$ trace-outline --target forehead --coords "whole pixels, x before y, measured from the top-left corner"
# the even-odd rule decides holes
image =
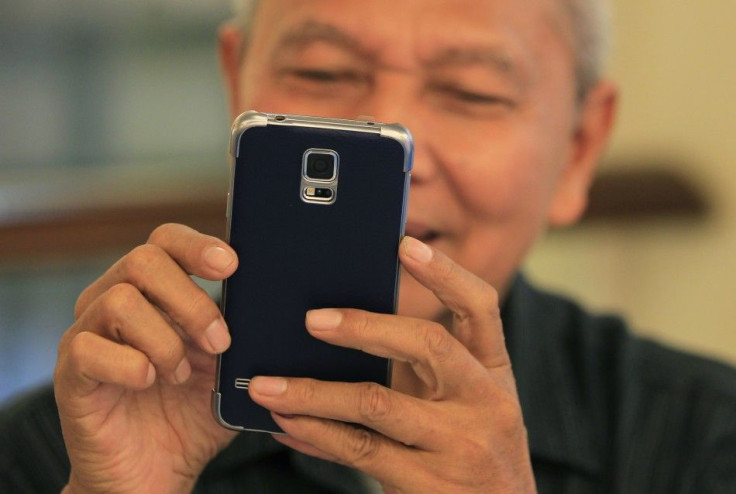
[[[411,69],[410,65],[433,59],[440,51],[461,53],[470,49],[492,47],[514,59],[526,59],[530,63],[557,48],[564,52],[565,44],[558,28],[564,20],[560,3],[564,0],[262,0],[254,21],[253,42],[274,49],[287,37],[297,37],[309,30],[315,31],[314,26],[333,27],[336,34],[347,35],[356,47],[389,65]]]

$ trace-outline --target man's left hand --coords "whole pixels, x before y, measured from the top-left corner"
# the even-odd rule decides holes
[[[406,271],[434,293],[453,314],[451,332],[439,323],[393,315],[378,314],[352,309],[323,309],[308,312],[306,320],[307,329],[314,337],[332,344],[357,349],[394,360],[394,380],[392,390],[374,383],[326,382],[300,378],[258,377],[251,382],[250,394],[255,401],[272,411],[273,417],[286,434],[274,436],[282,443],[304,453],[357,468],[380,481],[386,492],[531,492],[535,490],[523,420],[510,361],[505,347],[497,293],[491,286],[459,266],[443,254],[408,236],[401,243],[400,259]]]

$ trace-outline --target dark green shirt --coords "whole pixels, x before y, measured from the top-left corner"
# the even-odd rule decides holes
[[[589,315],[572,302],[532,289],[520,276],[504,304],[503,315],[507,345],[512,360],[529,437],[532,462],[540,493],[736,493],[736,369],[672,350],[630,335],[621,319]],[[289,451],[264,434],[243,433],[210,464],[199,480],[196,493],[366,492],[360,475],[346,468]],[[47,387],[17,400],[0,413],[0,492],[58,492],[67,481],[69,469],[52,390]]]

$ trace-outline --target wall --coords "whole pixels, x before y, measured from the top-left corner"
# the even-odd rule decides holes
[[[3,0],[0,13],[0,223],[13,220],[16,213],[33,214],[39,205],[54,203],[58,185],[66,186],[62,200],[67,206],[115,200],[118,194],[101,193],[100,188],[83,186],[87,181],[136,187],[132,203],[147,195],[148,182],[179,182],[183,174],[191,179],[192,164],[211,169],[213,175],[225,180],[229,120],[218,74],[215,40],[216,26],[230,14],[228,0],[109,2],[94,0]],[[20,263],[0,258],[0,402],[22,390],[48,381],[55,366],[57,341],[73,321],[73,307],[78,294],[118,257],[107,251],[98,256]],[[200,189],[209,190],[208,180],[197,182]],[[145,184],[137,185],[129,179],[132,173]],[[164,188],[157,192],[159,199],[168,195]],[[32,184],[30,195],[23,185]]]
[[[674,220],[585,227],[553,233],[539,245],[527,264],[533,279],[570,294],[596,308],[623,312],[641,334],[736,363],[736,296],[736,186],[736,53],[736,30],[732,29],[736,13],[736,2],[713,0],[694,2],[672,2],[664,0],[615,0],[616,44],[609,74],[620,83],[622,97],[618,128],[609,151],[610,161],[622,166],[648,158],[667,162],[686,175],[709,196],[713,208],[705,221]]]
[[[731,283],[736,279],[736,150],[736,100],[731,93],[736,86],[736,31],[731,27],[736,15],[736,2],[720,0],[675,3],[662,0],[615,0],[617,45],[610,72],[621,84],[623,95],[619,125],[610,152],[611,162],[624,163],[646,157],[669,159],[707,192],[715,207],[705,222],[675,221],[587,226],[549,234],[528,262],[529,274],[543,284],[562,290],[600,310],[622,311],[639,331],[674,344],[736,362],[736,310]],[[174,0],[153,0],[143,3],[112,3],[93,0],[5,0],[0,18],[0,93],[5,97],[0,118],[0,169],[39,173],[48,178],[49,166],[96,166],[107,163],[174,161],[198,159],[200,155],[216,166],[226,144],[227,116],[217,77],[213,35],[216,24],[227,15],[227,1],[215,0],[183,4]],[[47,380],[53,368],[58,338],[71,322],[73,303],[81,289],[104,270],[112,260],[95,258],[64,265],[0,266],[0,402],[16,390]],[[80,72],[91,76],[95,84],[80,85]]]

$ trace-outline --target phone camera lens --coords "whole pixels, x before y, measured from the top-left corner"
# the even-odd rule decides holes
[[[328,168],[328,166],[327,162],[321,159],[319,159],[314,161],[314,165],[313,168],[316,173],[322,174],[326,172]]]
[[[311,179],[322,180],[333,180],[335,173],[335,159],[334,155],[325,153],[312,153],[307,156],[306,176]]]

